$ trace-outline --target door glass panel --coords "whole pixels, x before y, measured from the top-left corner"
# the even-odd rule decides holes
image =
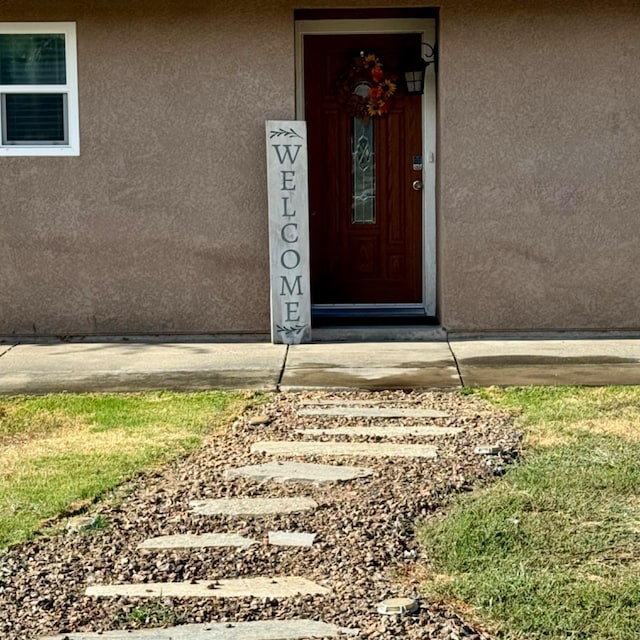
[[[372,119],[366,122],[360,118],[354,117],[352,128],[352,163],[353,183],[352,206],[352,224],[373,224],[376,220],[375,202],[376,198],[375,163],[375,149],[374,126]]]

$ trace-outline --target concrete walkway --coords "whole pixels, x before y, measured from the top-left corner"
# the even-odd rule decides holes
[[[261,342],[229,343],[188,341],[94,340],[22,344],[17,341],[0,343],[0,393],[9,394],[66,391],[129,391],[162,389],[191,390],[244,388],[269,390],[328,389],[398,389],[457,388],[463,386],[558,384],[606,385],[613,384],[640,384],[640,338],[610,338],[478,339],[450,336],[435,341],[318,343],[289,347]]]

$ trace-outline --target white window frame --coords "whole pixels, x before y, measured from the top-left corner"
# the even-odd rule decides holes
[[[67,142],[63,144],[47,144],[43,143],[33,144],[4,144],[0,136],[0,156],[80,156],[77,57],[76,30],[76,22],[0,22],[0,34],[64,34],[65,41],[66,84],[54,85],[0,85],[0,123],[4,124],[4,95],[14,93],[48,93],[63,94],[65,103],[65,129],[67,133]]]

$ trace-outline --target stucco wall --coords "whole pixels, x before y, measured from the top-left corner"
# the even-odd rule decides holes
[[[54,2],[9,0],[0,4],[0,20],[75,20],[78,24],[81,131],[80,158],[0,158],[0,334],[155,333],[265,332],[269,326],[267,232],[263,121],[294,116],[293,2],[216,1]],[[440,14],[438,244],[439,309],[443,326],[451,330],[640,329],[640,280],[636,271],[639,238],[640,158],[640,7],[636,0],[594,3],[580,0],[485,1],[443,0]]]
[[[441,11],[439,201],[440,300],[444,327],[460,330],[549,329],[640,329],[640,64],[640,4],[634,0],[614,2],[559,1],[504,2],[450,2]]]
[[[267,331],[269,326],[268,248],[264,158],[264,119],[293,117],[293,16],[281,9],[250,11],[247,3],[141,1],[101,2],[15,2],[11,12],[3,1],[1,20],[77,20],[81,129],[81,156],[77,158],[0,158],[1,223],[0,228],[0,334],[41,334],[181,332],[185,333]]]

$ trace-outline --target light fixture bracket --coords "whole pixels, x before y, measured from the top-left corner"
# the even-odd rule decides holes
[[[410,95],[422,95],[424,91],[426,72],[427,68],[433,64],[435,72],[437,73],[437,58],[435,46],[425,42],[421,42],[420,56],[412,60],[409,64],[405,65],[405,69],[403,73],[406,93]]]

